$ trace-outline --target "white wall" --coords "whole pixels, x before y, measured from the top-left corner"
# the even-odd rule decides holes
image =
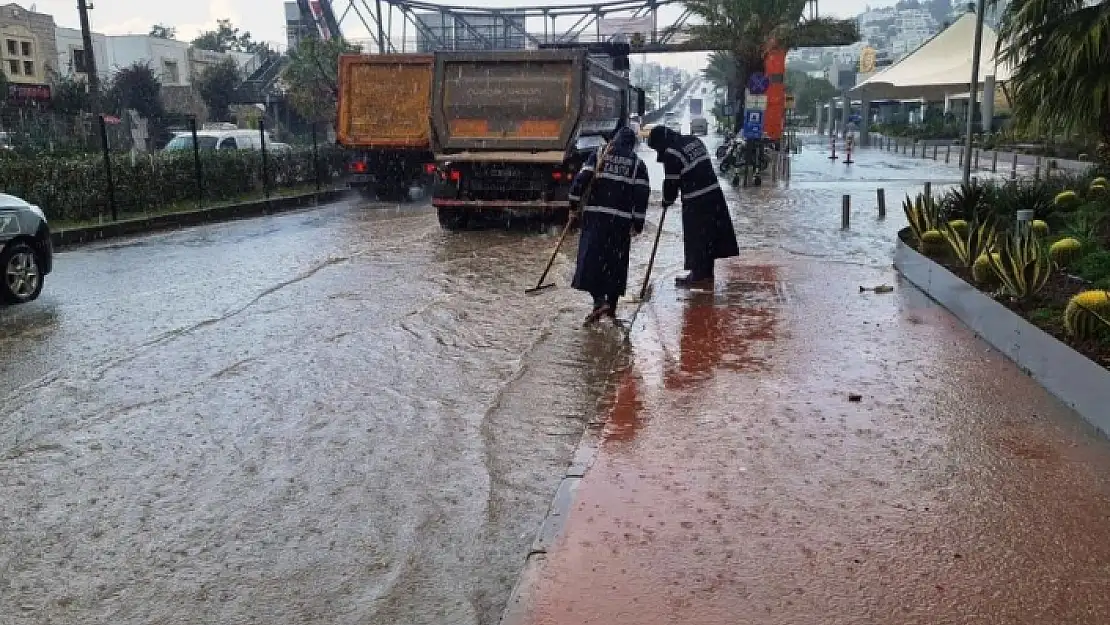
[[[55,40],[58,57],[57,68],[59,73],[65,76],[71,76],[75,75],[73,64],[73,49],[83,50],[84,46],[80,30],[60,27],[55,29]],[[103,81],[108,80],[113,72],[108,50],[107,37],[93,32],[92,37],[94,59],[97,65],[97,72]]]
[[[108,36],[107,45],[113,71],[129,66],[137,62],[144,62],[149,64],[164,86],[188,86],[190,82],[189,44],[181,41],[161,39],[142,35]],[[176,64],[176,80],[170,73],[168,64]]]

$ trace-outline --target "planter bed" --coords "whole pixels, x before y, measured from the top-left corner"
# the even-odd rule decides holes
[[[900,232],[895,255],[895,266],[904,277],[953,314],[986,341],[1008,357],[1060,400],[1074,409],[1106,435],[1110,437],[1110,341],[1100,340],[1077,342],[1066,335],[1062,326],[1062,311],[1068,299],[1083,288],[1083,283],[1063,274],[1056,274],[1035,302],[1026,306],[1004,303],[970,283],[963,268],[921,254],[912,245],[912,233],[907,229]]]

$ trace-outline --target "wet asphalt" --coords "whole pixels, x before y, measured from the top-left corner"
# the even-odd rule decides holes
[[[0,619],[4,623],[470,623],[495,624],[585,424],[593,416],[623,352],[619,332],[579,328],[589,297],[568,289],[575,247],[566,249],[553,271],[557,288],[532,297],[522,295],[541,271],[558,231],[495,227],[463,233],[443,232],[425,200],[389,206],[350,199],[320,209],[134,238],[61,253],[39,302],[0,310]],[[928,179],[939,187],[958,179],[958,169],[874,151],[859,153],[853,166],[830,160],[817,137],[795,160],[792,181],[729,193],[742,250],[874,267],[889,266],[895,233],[904,224],[897,202]],[[668,280],[681,270],[681,234],[676,210],[664,228],[655,279]],[[630,282],[638,285],[660,216],[656,192],[645,235],[636,240]],[[840,230],[840,198],[853,196],[853,228]],[[879,220],[873,206],[876,186],[887,188],[889,215]],[[651,154],[645,153],[657,191],[663,175]]]

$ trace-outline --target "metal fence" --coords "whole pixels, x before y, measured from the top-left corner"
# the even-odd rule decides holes
[[[25,153],[0,150],[0,192],[16,195],[41,207],[56,227],[86,223],[98,223],[174,212],[334,187],[342,175],[343,155],[338,148],[315,141],[310,145],[293,147],[269,146],[263,149],[218,150],[204,149],[195,141],[189,149],[148,153],[113,153],[105,149],[98,154],[56,155],[45,153],[29,156]],[[263,142],[265,137],[263,128],[258,131]]]

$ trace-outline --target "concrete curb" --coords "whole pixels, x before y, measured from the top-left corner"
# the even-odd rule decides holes
[[[549,548],[553,547],[563,530],[575,498],[576,491],[583,477],[596,457],[599,448],[604,421],[594,421],[588,422],[546,516],[529,550],[524,567],[515,584],[499,621],[500,625],[523,625],[534,600],[533,591],[545,565]]]
[[[53,245],[57,249],[101,240],[201,224],[259,216],[314,206],[336,200],[347,193],[347,189],[332,189],[322,191],[212,207],[177,213],[128,219],[91,226],[85,226],[55,231],[51,236]]]
[[[900,235],[895,252],[894,265],[901,275],[954,315],[979,336],[1013,361],[1026,373],[1104,434],[1110,436],[1110,372],[1024,319],[932,260],[905,244]]]

